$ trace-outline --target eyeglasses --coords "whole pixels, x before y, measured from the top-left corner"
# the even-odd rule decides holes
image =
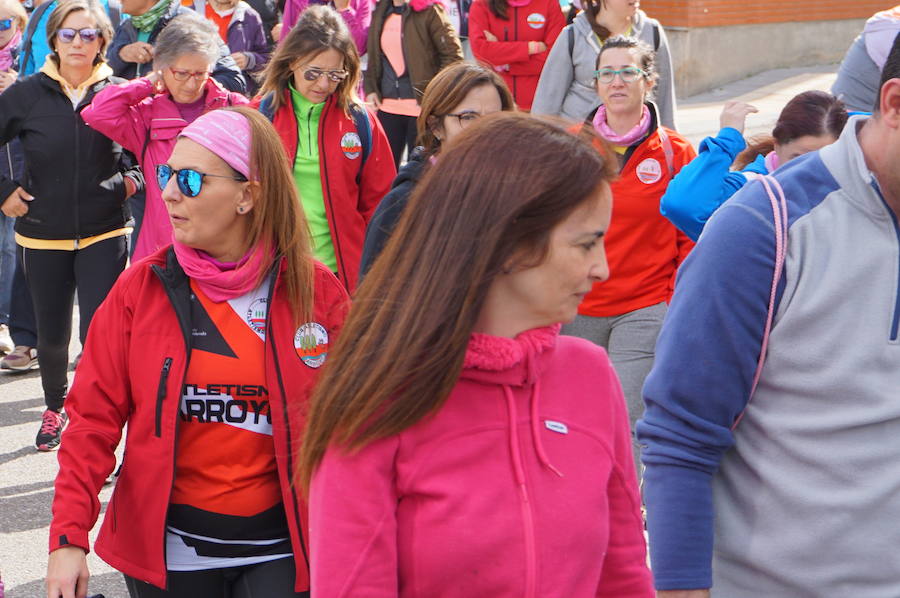
[[[9,18],[7,19],[0,20],[0,31],[5,31],[11,28],[12,27],[13,19]]]
[[[191,78],[198,82],[206,80],[210,75],[209,71],[192,71],[177,69],[170,67],[168,69],[176,81],[184,82]]]
[[[303,77],[306,81],[311,82],[317,81],[324,74],[332,82],[338,83],[344,80],[349,74],[346,70],[332,70],[326,71],[316,68],[310,68],[303,71]]]
[[[96,40],[100,34],[100,30],[96,28],[85,28],[76,30],[72,28],[62,28],[57,31],[56,36],[62,42],[67,44],[73,42],[77,34],[83,42],[90,43]]]
[[[481,113],[474,111],[464,111],[459,113],[449,113],[444,116],[455,117],[459,122],[460,128],[465,128],[479,119],[483,116]]]
[[[595,78],[600,82],[604,84],[612,83],[617,75],[626,83],[631,83],[637,81],[638,79],[647,75],[645,71],[637,67],[626,67],[619,70],[604,68],[594,71]]]
[[[180,192],[187,197],[197,197],[201,191],[204,178],[208,177],[225,178],[243,182],[247,182],[247,178],[241,175],[237,176],[211,174],[205,173],[192,169],[183,169],[177,170],[166,164],[161,164],[156,166],[156,172],[157,182],[161,190],[163,191],[174,174],[177,185]]]

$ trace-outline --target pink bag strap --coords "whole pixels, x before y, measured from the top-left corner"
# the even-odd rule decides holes
[[[748,400],[748,405],[754,394],[760,379],[766,357],[776,304],[777,288],[783,271],[786,256],[788,237],[788,215],[786,199],[783,189],[778,181],[772,176],[746,172],[743,174],[750,180],[757,179],[761,181],[764,186],[770,201],[773,214],[776,253],[774,272],[771,287],[767,314],[760,353]],[[731,428],[734,431],[746,411],[746,407],[736,418]]]

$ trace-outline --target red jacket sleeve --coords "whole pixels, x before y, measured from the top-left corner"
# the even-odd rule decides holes
[[[128,341],[131,325],[131,311],[124,298],[129,278],[126,273],[115,285],[93,317],[76,378],[66,400],[66,411],[70,422],[64,432],[58,455],[59,469],[55,482],[49,542],[50,551],[69,545],[77,546],[89,551],[88,534],[96,522],[100,511],[99,492],[117,462],[114,452],[121,438],[122,431],[132,406],[127,367],[128,361]]]
[[[110,85],[101,90],[94,98],[91,104],[84,108],[81,113],[83,121],[92,128],[105,135],[139,157],[145,142],[150,123],[145,122],[140,105],[143,100],[154,95],[155,91],[148,79],[144,77],[117,85]]]
[[[611,363],[606,359],[609,378],[608,388],[611,395],[613,423],[613,470],[608,481],[609,521],[609,538],[600,581],[596,594],[597,598],[653,598],[652,576],[647,565],[646,547],[637,476],[634,465],[630,427],[622,389]]]
[[[547,48],[544,52],[537,53],[530,56],[526,62],[510,63],[510,74],[515,76],[528,75],[540,76],[550,51],[559,35],[566,24],[565,18],[556,0],[549,2],[546,11],[546,18],[543,41]]]
[[[371,442],[359,451],[348,454],[334,447],[329,449],[311,481],[309,497],[310,531],[310,567],[311,583],[318,595],[333,598],[350,598],[361,596],[368,598],[396,598],[398,594],[397,514],[398,493],[395,486],[395,460],[399,445],[399,435]]]
[[[390,146],[383,128],[374,112],[366,108],[372,128],[372,146],[363,169],[360,185],[358,210],[363,216],[367,224],[380,202],[388,192],[396,175],[393,156]]]
[[[490,12],[485,0],[475,0],[471,7],[469,15],[469,32],[472,51],[476,59],[495,67],[502,66],[517,62],[527,62],[529,58],[527,41],[504,41],[504,31],[490,31]],[[488,41],[484,33],[487,29],[500,41]]]

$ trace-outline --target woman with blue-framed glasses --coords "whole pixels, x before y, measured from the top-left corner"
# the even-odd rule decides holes
[[[596,284],[584,298],[575,321],[563,327],[565,333],[584,338],[606,348],[622,383],[632,428],[643,411],[641,387],[653,363],[655,344],[673,289],[676,270],[693,246],[690,240],[659,213],[660,200],[674,174],[693,159],[696,153],[690,143],[676,132],[662,125],[657,108],[652,100],[657,80],[655,54],[651,47],[635,38],[620,36],[609,39],[602,47],[595,63],[594,83],[600,106],[589,116],[584,125],[610,145],[605,150],[618,158],[619,178],[612,183],[613,219],[605,238],[611,276],[602,284]],[[636,443],[632,446],[636,457],[641,453]]]
[[[99,91],[113,84],[111,68],[106,64],[105,51],[113,30],[104,10],[88,0],[69,0],[55,8],[48,21],[47,35],[53,50],[39,72],[18,81],[0,95],[0,144],[17,137],[22,143],[26,166],[24,175],[14,180],[0,174],[0,208],[6,216],[16,217],[16,240],[34,308],[37,327],[37,352],[46,407],[35,443],[38,450],[47,451],[57,449],[67,419],[63,409],[68,387],[67,373],[73,304],[77,292],[80,320],[80,340],[84,343],[94,313],[125,266],[127,258],[126,241],[130,216],[125,200],[144,183],[139,171],[128,170],[121,147],[104,135],[85,126],[81,113]],[[33,357],[33,348],[26,357]]]

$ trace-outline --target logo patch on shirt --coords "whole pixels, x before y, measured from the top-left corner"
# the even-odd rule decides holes
[[[314,368],[318,368],[322,366],[326,359],[329,345],[328,334],[325,328],[317,322],[309,322],[299,327],[295,333],[294,342],[295,350],[302,361],[308,366]]]
[[[246,320],[249,326],[257,333],[264,336],[266,331],[267,299],[262,297],[254,300],[250,305],[246,314]]]
[[[529,26],[534,29],[539,29],[544,27],[546,20],[545,16],[539,13],[531,13],[526,19]]]
[[[640,181],[645,184],[652,184],[658,182],[662,176],[662,170],[660,162],[653,158],[648,158],[644,160],[637,166],[636,171],[637,176]]]
[[[359,158],[362,152],[362,144],[359,135],[355,132],[349,132],[344,134],[341,140],[341,147],[345,157],[352,160]]]
[[[568,429],[567,425],[561,422],[554,421],[550,420],[545,420],[545,427],[549,430],[562,434],[568,434]]]

